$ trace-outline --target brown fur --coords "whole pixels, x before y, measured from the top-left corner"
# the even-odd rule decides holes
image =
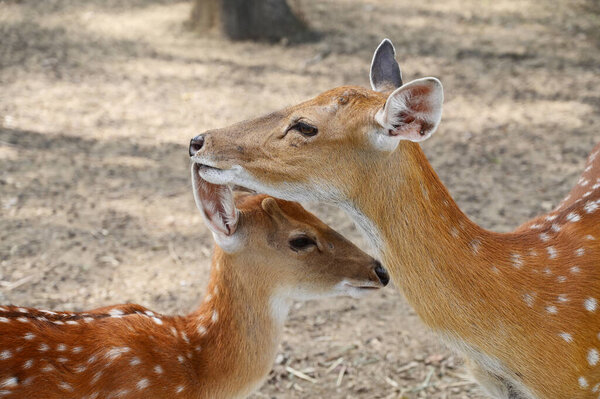
[[[210,159],[215,168],[228,169],[235,165],[241,166],[251,178],[246,181],[234,179],[234,183],[264,190],[270,194],[296,200],[309,196],[356,209],[375,225],[381,237],[380,251],[393,279],[426,324],[472,359],[474,373],[482,384],[502,398],[532,397],[549,399],[564,398],[590,398],[600,381],[600,365],[588,364],[588,351],[600,348],[600,308],[590,312],[584,308],[585,298],[600,300],[600,210],[587,213],[583,208],[588,201],[600,200],[600,189],[590,188],[600,181],[600,154],[590,165],[583,177],[587,184],[576,187],[567,201],[549,215],[542,215],[509,234],[500,234],[484,230],[469,220],[456,205],[417,144],[402,140],[392,153],[375,150],[369,143],[368,134],[377,128],[373,115],[384,106],[386,95],[357,87],[340,87],[326,92],[311,100],[255,120],[205,133],[206,145],[197,155],[199,160]],[[317,136],[307,138],[295,133],[282,134],[293,118],[304,117],[320,129]],[[234,143],[244,143],[244,155],[234,151]],[[571,212],[579,213],[580,221],[568,220]],[[572,343],[561,337],[561,333],[571,334]],[[500,367],[498,373],[490,371],[489,364]],[[584,387],[579,386],[580,377],[585,379]]]
[[[153,398],[206,398],[217,399],[245,397],[261,383],[269,372],[277,349],[285,315],[274,315],[272,301],[278,298],[288,306],[291,298],[286,295],[300,285],[326,295],[342,280],[379,287],[381,283],[374,271],[375,261],[297,204],[265,197],[244,195],[237,198],[237,206],[241,213],[237,234],[244,234],[246,241],[244,249],[229,255],[216,247],[207,297],[198,310],[186,316],[168,316],[156,314],[139,305],[128,304],[106,307],[86,312],[47,312],[10,306],[0,308],[0,398],[89,399],[128,398],[132,399]],[[288,246],[289,235],[295,231],[304,231],[314,235],[321,248],[295,254]],[[271,213],[264,211],[266,203]]]

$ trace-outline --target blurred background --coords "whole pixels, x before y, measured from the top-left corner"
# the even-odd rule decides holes
[[[587,155],[600,138],[600,4],[595,0],[448,0],[444,1],[370,0],[200,0],[194,1],[158,0],[0,0],[0,303],[79,311],[112,303],[136,302],[161,312],[188,312],[199,303],[208,277],[212,240],[194,205],[190,187],[187,150],[189,139],[198,133],[302,101],[332,87],[347,84],[367,85],[371,54],[384,36],[393,39],[405,81],[434,75],[443,81],[446,99],[442,124],[434,137],[423,145],[427,156],[461,207],[480,225],[498,231],[508,231],[538,213],[550,210],[574,185]],[[337,299],[295,305],[270,379],[252,398],[482,398],[473,385],[461,379],[461,363],[429,333],[393,287],[361,300]],[[349,219],[338,209],[309,203],[322,218],[363,247],[368,247]],[[302,380],[287,372],[286,366],[304,372],[317,382]]]

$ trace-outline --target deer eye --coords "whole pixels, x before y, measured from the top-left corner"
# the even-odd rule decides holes
[[[318,132],[318,128],[304,122],[296,122],[288,128],[288,132],[290,130],[294,130],[306,137],[310,137],[315,136]]]
[[[312,246],[316,246],[316,242],[312,239],[307,236],[303,235],[290,239],[289,244],[291,249],[295,251],[298,251],[306,249]]]

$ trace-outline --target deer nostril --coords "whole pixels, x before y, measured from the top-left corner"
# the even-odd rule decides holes
[[[191,139],[189,147],[189,155],[192,156],[194,155],[203,147],[204,143],[204,135],[201,134]]]
[[[389,282],[390,278],[388,273],[386,269],[383,267],[379,261],[375,261],[375,268],[374,270],[377,276],[383,285],[384,286],[386,286]]]

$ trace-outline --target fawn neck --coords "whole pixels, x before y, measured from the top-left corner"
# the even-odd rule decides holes
[[[214,254],[210,280],[205,299],[197,311],[187,316],[187,331],[202,348],[198,374],[203,380],[203,386],[211,385],[216,388],[205,388],[210,397],[238,397],[250,392],[268,373],[272,365],[287,312],[287,302],[279,300],[270,280],[258,272],[254,272],[253,265],[241,256],[226,254],[217,247]]]

